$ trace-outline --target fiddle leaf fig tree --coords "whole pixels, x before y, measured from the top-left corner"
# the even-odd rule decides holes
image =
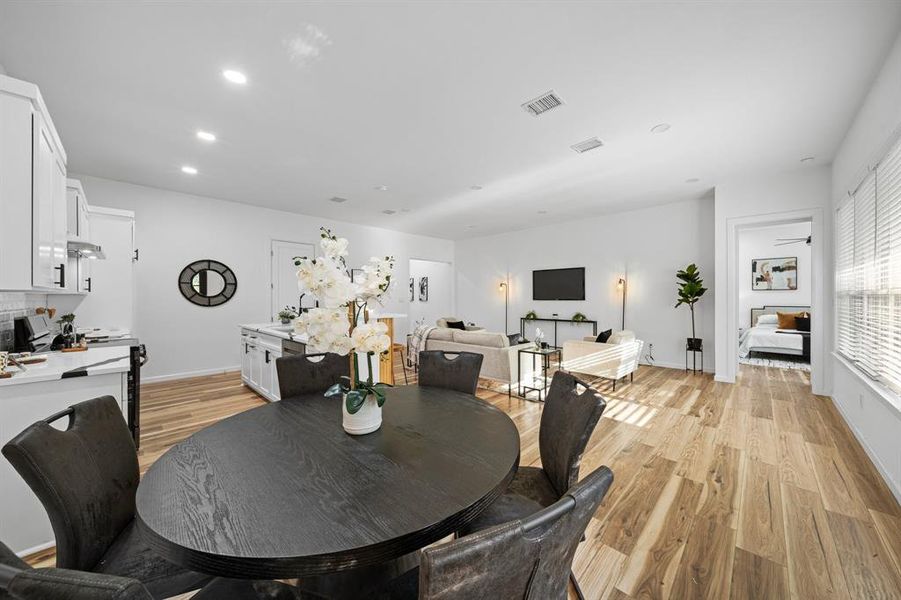
[[[676,275],[677,279],[677,287],[678,299],[674,309],[684,304],[688,306],[691,312],[692,332],[692,339],[696,340],[695,320],[694,305],[697,303],[707,290],[703,285],[699,270],[696,265],[692,263],[683,270],[678,271]]]

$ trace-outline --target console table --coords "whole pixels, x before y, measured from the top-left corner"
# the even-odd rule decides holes
[[[525,324],[528,322],[553,322],[554,326],[554,337],[553,346],[557,348],[557,324],[561,322],[577,324],[590,324],[592,327],[594,337],[597,335],[597,321],[591,320],[580,320],[551,318],[541,318],[527,319],[521,316],[520,321],[520,336],[525,336]]]

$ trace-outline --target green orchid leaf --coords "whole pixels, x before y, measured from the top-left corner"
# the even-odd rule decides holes
[[[341,383],[336,383],[328,388],[324,393],[324,397],[333,397],[339,395],[341,395],[344,391],[343,387]]]
[[[346,393],[345,402],[347,411],[351,414],[356,414],[364,404],[367,394],[360,390],[352,390]]]

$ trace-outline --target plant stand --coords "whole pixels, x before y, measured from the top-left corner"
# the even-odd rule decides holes
[[[685,369],[687,373],[689,370],[688,357],[690,352],[692,356],[692,364],[691,371],[692,373],[703,372],[704,357],[703,347],[702,343],[698,348],[693,348],[690,342],[686,340],[685,357]],[[701,354],[700,369],[697,368],[697,355]]]

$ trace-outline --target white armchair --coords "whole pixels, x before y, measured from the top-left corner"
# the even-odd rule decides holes
[[[562,353],[563,369],[577,373],[581,373],[612,380],[614,390],[618,380],[628,375],[631,379],[638,365],[643,345],[643,341],[635,339],[633,331],[624,330],[613,334],[607,343],[598,343],[592,336],[581,340],[569,340],[564,342]]]

